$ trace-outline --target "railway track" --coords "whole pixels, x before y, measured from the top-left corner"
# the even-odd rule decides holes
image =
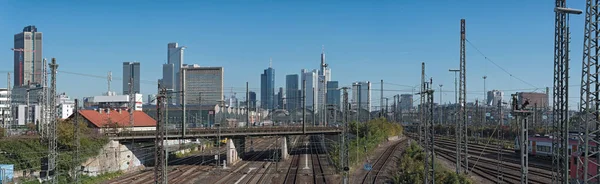
[[[317,137],[315,137],[311,136],[312,143],[310,143],[311,156],[311,160],[313,168],[313,183],[316,184],[323,184],[327,183],[327,182],[321,162],[319,155],[321,149],[318,143],[319,141]]]
[[[382,170],[384,170],[384,167],[389,160],[389,159],[396,149],[401,143],[405,143],[406,139],[397,143],[394,143],[394,145],[388,147],[377,159],[374,163],[374,164],[371,170],[366,173],[363,179],[362,184],[371,183],[375,184],[380,177],[382,173]]]
[[[299,165],[300,157],[296,148],[291,154],[292,154],[292,157],[290,165],[286,174],[284,182],[285,184],[292,183],[296,183],[297,175],[298,177]]]
[[[258,166],[255,165],[257,164],[251,164],[250,162],[246,162],[246,163],[236,169],[232,172],[221,178],[214,183],[216,184],[220,184],[241,183],[246,179],[244,175],[250,175],[250,178],[245,182],[251,182],[251,180],[259,173],[258,171],[267,163],[262,163]],[[257,160],[261,158],[268,152],[262,151],[248,159],[248,161],[259,161]],[[275,143],[273,142],[267,142],[267,146],[266,148],[267,150],[272,147]],[[236,177],[232,177],[235,175],[236,176],[242,175],[240,178]],[[256,170],[254,174],[251,174],[253,170]],[[250,168],[255,168],[251,170]]]

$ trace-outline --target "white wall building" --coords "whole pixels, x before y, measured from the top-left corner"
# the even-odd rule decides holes
[[[101,108],[124,109],[128,108],[129,99],[129,95],[116,95],[114,96],[97,96],[84,98],[84,108],[94,108],[96,109]],[[142,111],[143,99],[143,95],[141,94],[135,94],[135,106],[134,110],[138,111]]]
[[[7,127],[11,124],[12,118],[10,117],[11,113],[10,94],[10,93],[7,88],[0,88],[0,122],[2,126],[3,127]]]
[[[75,107],[75,103],[74,100],[70,99],[71,98],[64,93],[61,94],[57,95],[57,105],[56,103],[57,109],[57,118],[61,119],[65,119],[72,115]]]

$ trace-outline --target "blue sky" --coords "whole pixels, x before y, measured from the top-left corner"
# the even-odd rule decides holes
[[[249,81],[251,90],[259,92],[260,74],[269,64],[269,58],[273,57],[273,66],[276,70],[276,87],[284,87],[286,74],[299,73],[302,68],[315,69],[319,67],[321,46],[325,45],[327,61],[332,69],[332,78],[347,87],[354,81],[374,81],[373,88],[379,88],[379,80],[398,85],[386,85],[384,96],[410,92],[411,88],[399,85],[415,86],[419,84],[421,62],[425,62],[427,76],[433,78],[435,86],[444,85],[443,102],[454,101],[454,73],[447,72],[449,68],[458,68],[459,58],[460,18],[466,18],[467,39],[493,61],[514,75],[536,86],[531,86],[511,77],[488,61],[471,46],[466,44],[468,100],[483,99],[483,76],[487,74],[487,89],[505,90],[505,100],[515,91],[531,91],[537,88],[552,87],[553,65],[554,2],[533,0],[485,1],[475,0],[453,1],[423,1],[415,0],[393,1],[278,1],[118,1],[114,0],[87,2],[57,0],[53,1],[31,1],[1,0],[0,5],[0,49],[0,59],[5,67],[1,71],[12,71],[13,35],[20,32],[25,25],[35,25],[44,35],[44,58],[58,58],[59,70],[103,76],[110,70],[115,77],[122,77],[122,61],[141,61],[142,80],[155,81],[161,77],[161,64],[166,62],[167,42],[176,42],[186,46],[184,63],[206,66],[223,66],[225,70],[225,95],[236,92],[240,98],[245,91],[245,82]],[[571,16],[571,76],[570,105],[575,106],[578,101],[581,68],[583,15]],[[77,97],[100,95],[108,87],[104,79],[61,73],[58,78],[58,90]],[[585,0],[569,0],[568,7],[584,10]],[[142,94],[156,93],[156,86],[146,82],[142,84]],[[112,89],[121,93],[121,80],[113,80]],[[379,91],[373,90],[373,105],[378,106]],[[6,81],[4,75],[0,77],[0,86],[6,86]],[[436,93],[436,102],[440,99]]]

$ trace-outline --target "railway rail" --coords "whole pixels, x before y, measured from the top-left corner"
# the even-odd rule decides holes
[[[400,144],[404,143],[407,141],[406,139],[399,142],[395,143],[394,144],[394,145],[387,147],[385,151],[380,155],[374,163],[372,169],[366,173],[362,181],[363,184],[371,183],[375,184],[380,177],[384,168],[384,167],[389,161],[391,156]]]

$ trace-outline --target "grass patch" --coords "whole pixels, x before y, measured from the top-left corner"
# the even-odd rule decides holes
[[[423,183],[424,165],[425,154],[421,148],[417,144],[413,142],[405,151],[402,155],[398,162],[398,171],[394,175],[392,179],[393,183],[398,184],[404,184]],[[435,171],[434,175],[436,183],[453,184],[470,184],[473,182],[464,175],[459,175],[454,172],[448,170],[436,162],[435,166]]]

